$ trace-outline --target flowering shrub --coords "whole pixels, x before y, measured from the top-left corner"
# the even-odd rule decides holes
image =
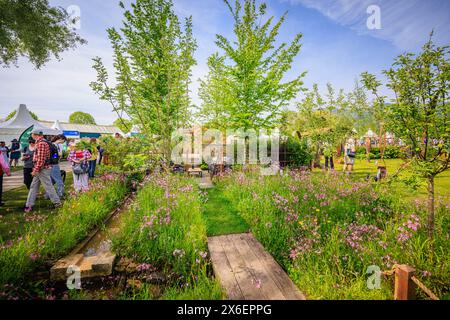
[[[369,290],[366,284],[367,278],[366,271],[368,266],[377,265],[383,270],[388,270],[395,264],[407,264],[415,267],[419,274],[426,274],[422,281],[438,295],[445,296],[450,290],[450,246],[449,237],[450,219],[448,202],[438,205],[436,220],[436,236],[433,244],[429,243],[426,232],[423,227],[426,211],[421,202],[417,202],[413,205],[404,203],[395,198],[396,194],[381,184],[373,184],[367,181],[354,181],[348,177],[334,172],[326,175],[297,171],[292,171],[283,176],[269,176],[245,175],[241,173],[229,174],[216,178],[218,185],[224,188],[226,195],[251,227],[253,233],[287,271],[299,287],[303,291],[311,298],[340,299],[393,299],[393,289],[389,281],[382,281],[381,290]]]
[[[92,228],[102,222],[109,212],[119,205],[127,191],[123,177],[116,175],[109,175],[95,181],[88,192],[76,195],[65,201],[62,208],[53,216],[42,222],[32,225],[28,231],[21,237],[14,241],[9,241],[5,243],[0,243],[0,285],[9,282],[14,282],[22,278],[33,269],[49,260],[53,260],[59,258],[70,250],[81,240],[86,237]],[[40,220],[34,216],[33,220]]]

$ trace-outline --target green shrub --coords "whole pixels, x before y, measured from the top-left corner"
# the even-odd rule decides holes
[[[395,159],[402,158],[406,157],[406,154],[404,150],[399,146],[391,146],[389,145],[385,147],[384,155],[384,159]],[[381,159],[381,152],[379,147],[372,147],[371,146],[369,156],[370,154],[370,159]],[[357,158],[360,159],[367,159],[366,150],[364,146],[360,147],[359,146],[356,150]]]
[[[298,141],[297,139],[288,138],[286,142],[280,144],[280,160],[283,161],[283,156],[286,162],[289,167],[296,168],[304,166],[308,166],[313,158],[307,147],[306,142],[302,141]]]

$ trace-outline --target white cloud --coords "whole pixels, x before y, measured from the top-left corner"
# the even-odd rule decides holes
[[[443,45],[450,43],[450,1],[428,0],[429,1],[415,0],[280,0],[283,2],[289,1],[292,5],[300,4],[304,6],[318,11],[330,19],[341,25],[349,27],[359,33],[390,41],[401,50],[416,50],[427,41],[431,30],[435,29],[435,39],[438,44]],[[368,30],[366,23],[369,16],[366,10],[371,5],[376,5],[380,7],[381,11],[381,30]]]

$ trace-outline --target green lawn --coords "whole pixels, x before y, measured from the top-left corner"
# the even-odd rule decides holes
[[[206,219],[207,231],[207,235],[210,236],[240,233],[246,232],[250,229],[246,222],[242,219],[233,205],[223,194],[221,188],[216,187],[208,190],[208,199],[204,207],[203,214]]]
[[[7,191],[3,193],[3,201],[6,205],[0,208],[0,241],[6,241],[11,239],[15,239],[24,233],[29,226],[34,223],[39,223],[43,221],[53,212],[52,203],[44,198],[44,190],[42,186],[40,190],[42,192],[37,198],[33,213],[23,213],[23,209],[28,195],[28,191],[24,185],[22,187]],[[72,174],[68,174],[65,183],[66,191],[69,189],[73,182],[73,178]]]
[[[368,163],[367,160],[363,160],[355,159],[354,171],[351,174],[357,179],[362,179],[368,176],[373,177],[377,174],[377,163],[381,165],[384,163],[380,160],[372,160]],[[415,191],[411,189],[411,184],[406,183],[395,183],[393,186],[400,196],[409,198],[426,197],[427,193],[427,184],[424,179],[420,179],[420,183],[419,188]],[[450,197],[450,170],[446,170],[446,171],[437,176],[435,180],[435,191],[437,196]],[[402,159],[386,159],[385,163],[388,172],[388,176],[394,174],[404,162]],[[405,178],[413,175],[407,168],[400,176]],[[342,171],[343,165],[336,161],[335,168],[338,171]],[[316,172],[319,172],[319,169],[315,169]]]

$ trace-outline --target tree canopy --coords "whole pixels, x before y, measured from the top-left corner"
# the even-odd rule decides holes
[[[395,98],[389,103],[384,103],[386,98],[378,94],[381,83],[375,76],[368,73],[362,73],[363,84],[376,96],[375,102],[376,110],[382,110],[387,128],[404,142],[409,145],[413,156],[412,161],[413,169],[428,180],[429,204],[429,215],[428,228],[430,237],[432,236],[434,227],[434,177],[448,168],[450,160],[450,105],[448,100],[450,85],[450,52],[449,47],[438,47],[433,43],[431,34],[430,39],[423,47],[421,52],[417,54],[407,53],[398,56],[390,69],[383,71],[388,80],[387,87],[394,92]]]
[[[189,109],[190,105],[189,90],[191,68],[195,63],[193,55],[197,45],[192,33],[192,17],[186,18],[183,27],[174,11],[172,2],[165,0],[138,0],[131,6],[131,10],[125,10],[123,27],[119,31],[114,28],[108,29],[108,35],[114,51],[113,57],[116,76],[116,85],[111,87],[108,83],[109,77],[100,57],[94,59],[94,68],[97,72],[97,80],[91,83],[92,89],[99,95],[101,99],[109,102],[121,120],[126,115],[134,124],[138,124],[142,131],[149,139],[154,137],[166,160],[170,159],[172,144],[171,138],[173,132],[189,120]],[[120,6],[124,9],[124,5],[120,2]]]
[[[72,113],[69,117],[69,123],[76,124],[88,124],[95,125],[96,123],[94,118],[91,114],[79,111]]]
[[[224,0],[233,18],[235,40],[228,39],[221,35],[216,35],[216,46],[222,51],[212,55],[208,60],[209,73],[206,79],[202,80],[199,94],[203,102],[199,115],[206,122],[213,126],[219,127],[251,129],[272,128],[278,125],[282,111],[297,94],[301,88],[304,73],[298,74],[292,81],[284,81],[285,74],[292,66],[293,61],[299,52],[301,47],[300,42],[302,35],[297,33],[290,44],[285,43],[275,46],[280,28],[286,17],[286,13],[274,23],[274,17],[266,17],[267,9],[266,4],[262,3],[257,8],[255,0],[244,0],[243,4],[238,0],[233,7],[228,0]]]
[[[47,0],[0,0],[0,64],[5,66],[16,65],[19,57],[27,57],[32,64],[38,69],[42,67],[53,56],[60,60],[60,53],[69,49],[75,48],[79,44],[87,43],[78,34],[69,28],[69,18],[67,13],[63,8],[50,6]]]

